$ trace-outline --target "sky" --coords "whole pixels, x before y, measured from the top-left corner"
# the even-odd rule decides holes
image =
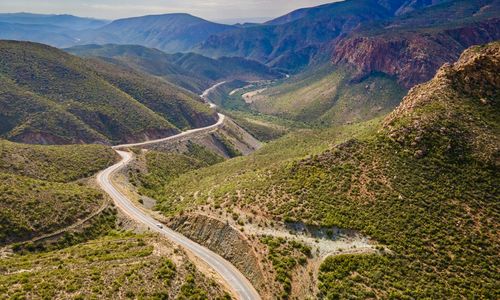
[[[339,0],[0,0],[0,12],[26,12],[50,14],[71,14],[79,16],[106,19],[114,19],[151,14],[186,12],[212,21],[231,20],[245,20],[250,21],[274,18],[298,8],[307,7],[338,1]]]

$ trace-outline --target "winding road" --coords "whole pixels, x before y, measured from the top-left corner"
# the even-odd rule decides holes
[[[121,156],[122,160],[118,163],[97,174],[97,181],[99,185],[113,200],[116,206],[132,219],[147,226],[153,231],[161,234],[173,242],[179,245],[207,263],[215,272],[219,274],[238,299],[251,300],[256,300],[261,299],[258,293],[253,286],[244,275],[229,262],[217,254],[205,247],[200,245],[180,234],[162,225],[148,214],[135,206],[133,202],[117,189],[111,179],[112,175],[127,166],[133,160],[133,154],[130,152],[119,150],[124,148],[141,146],[159,143],[200,132],[217,128],[223,124],[225,119],[224,115],[218,114],[219,118],[217,123],[206,127],[189,130],[176,135],[161,139],[132,144],[127,144],[114,146],[113,149]],[[215,107],[213,103],[209,103],[211,107]],[[206,91],[209,91],[215,87],[212,87]],[[205,96],[207,92],[202,95]]]

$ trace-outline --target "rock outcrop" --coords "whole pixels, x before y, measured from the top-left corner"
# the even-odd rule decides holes
[[[374,36],[366,35],[358,35],[341,39],[334,48],[332,58],[333,64],[347,64],[355,67],[356,73],[353,79],[355,81],[359,80],[374,72],[381,72],[396,77],[399,83],[406,88],[410,88],[417,84],[430,80],[443,64],[455,61],[465,49],[471,46],[483,44],[500,39],[500,19],[494,19],[457,28],[429,32],[423,31],[389,32]]]
[[[237,268],[248,278],[261,294],[265,295],[268,286],[266,282],[265,277],[259,263],[259,259],[252,246],[251,242],[241,233],[230,225],[214,218],[198,214],[196,215],[186,215],[174,218],[168,225],[171,228],[181,233],[191,239],[217,253],[230,262]]]
[[[447,157],[462,159],[469,155],[483,161],[499,165],[499,147],[500,141],[494,125],[494,119],[498,116],[500,100],[500,78],[497,73],[500,68],[500,41],[483,46],[476,46],[465,51],[457,62],[453,64],[445,64],[431,81],[413,88],[398,107],[384,120],[384,127],[391,139],[395,140],[406,148],[415,151],[415,157],[421,158],[431,151],[438,151]]]

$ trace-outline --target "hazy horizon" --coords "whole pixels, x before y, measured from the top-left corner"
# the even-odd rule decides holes
[[[188,0],[184,1],[172,0],[144,0],[139,4],[132,0],[122,0],[88,1],[78,0],[69,2],[64,0],[55,0],[48,3],[35,0],[20,0],[10,3],[4,3],[0,5],[0,13],[22,13],[45,14],[68,14],[76,16],[110,20],[154,14],[187,13],[213,21],[229,23],[238,22],[252,22],[263,21],[275,18],[294,10],[305,7],[309,7],[339,1],[331,0],[246,0],[213,0],[209,2],[200,0]]]

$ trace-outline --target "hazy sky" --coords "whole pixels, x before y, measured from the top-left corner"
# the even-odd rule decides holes
[[[179,12],[185,12],[212,20],[235,19],[253,19],[257,17],[276,17],[298,8],[313,6],[337,1],[335,0],[0,0],[0,12],[19,12],[50,13],[59,14],[66,13],[81,16],[110,19],[114,19],[133,16]]]

